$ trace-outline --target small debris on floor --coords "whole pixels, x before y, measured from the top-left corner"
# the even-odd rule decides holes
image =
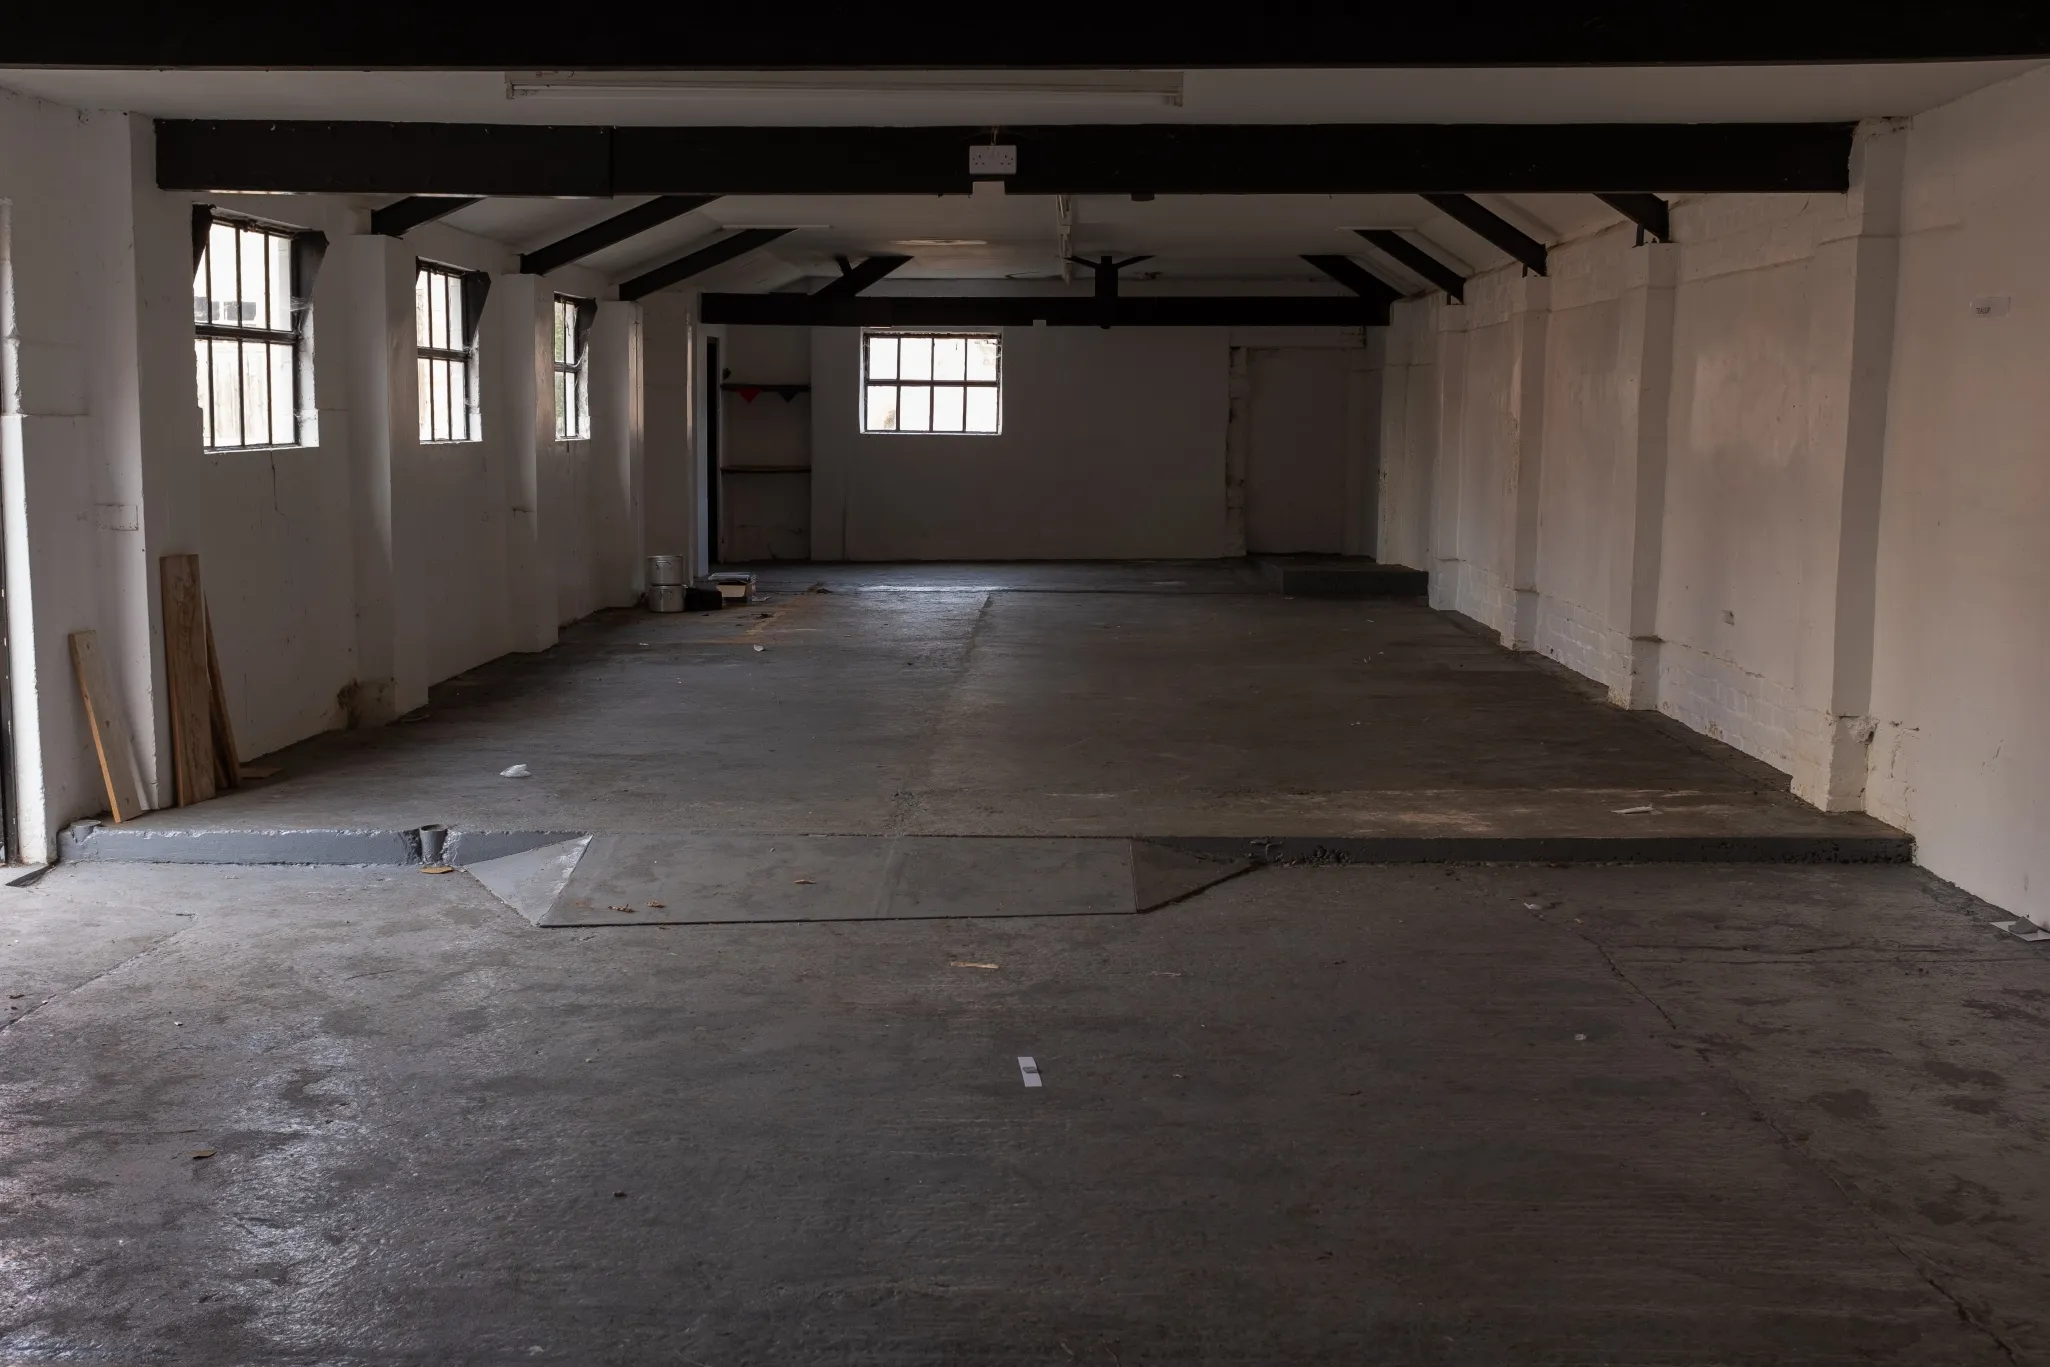
[[[1656,808],[1648,804],[1629,807],[1621,809],[1615,809],[1614,814],[1623,815],[1655,814]]]
[[[618,1190],[613,1193],[614,1199],[621,1199],[627,1197],[627,1192],[623,1190]]]
[[[423,865],[418,871],[424,874],[437,875],[449,874],[455,871],[454,866],[446,865]]]
[[[614,905],[607,908],[614,913],[633,914],[637,909],[630,905]]]
[[[950,961],[950,966],[958,968],[985,970],[995,970],[1000,969],[1000,965],[996,963],[961,961]]]
[[[192,1160],[197,1161],[214,1157],[217,1151],[212,1148],[203,1148],[194,1151],[191,1155]]]
[[[25,993],[16,992],[16,993],[9,993],[9,999],[14,1000],[19,999],[25,996]]]
[[[665,909],[666,904],[659,901],[651,901],[646,905],[651,909]]]
[[[1585,1042],[1588,1037],[1585,1033],[1576,1033],[1574,1036],[1575,1041],[1580,1042]]]
[[[1042,1086],[1042,1079],[1035,1059],[1031,1056],[1018,1056],[1018,1062],[1024,1087],[1035,1088]]]
[[[756,644],[751,648],[756,652],[763,652],[765,649],[764,645]]]
[[[531,772],[528,766],[523,763],[516,763],[501,771],[500,776],[510,778],[525,778],[531,776]]]
[[[816,883],[814,879],[807,877],[800,877],[793,880],[794,884],[809,885]]]

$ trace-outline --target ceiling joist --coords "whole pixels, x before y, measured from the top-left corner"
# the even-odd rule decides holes
[[[372,211],[371,230],[374,235],[401,237],[410,230],[480,202],[477,198],[422,195],[414,195]]]
[[[621,301],[633,301],[738,258],[784,236],[793,229],[788,228],[747,228],[623,282],[618,286]]]
[[[1431,285],[1444,291],[1451,302],[1462,302],[1466,277],[1390,229],[1357,229],[1356,233],[1369,243]]]
[[[520,271],[526,274],[545,274],[622,242],[710,203],[718,197],[713,195],[671,195],[661,196],[521,256]]]
[[[1605,193],[1625,185],[1670,192],[1841,192],[1848,188],[1852,125],[1841,123],[1759,124],[1573,124],[1045,125],[1002,128],[996,136],[1017,149],[1015,172],[1001,178],[1010,194],[1152,194]],[[158,184],[166,190],[551,197],[663,195],[969,194],[969,148],[992,141],[988,127],[619,127],[420,123],[161,120],[156,123]]]
[[[1390,305],[1401,296],[1399,291],[1360,266],[1349,257],[1333,254],[1303,255],[1303,260],[1372,304],[1384,318]]]
[[[1542,276],[1547,273],[1547,247],[1465,194],[1432,194],[1422,195],[1427,202],[1515,259],[1533,273]]]
[[[1670,209],[1667,201],[1653,193],[1598,193],[1597,198],[1638,225],[1642,232],[1661,242],[1671,242]]]
[[[858,265],[848,267],[841,275],[814,293],[814,298],[834,298],[854,296],[909,262],[912,258],[907,255],[873,255]]]

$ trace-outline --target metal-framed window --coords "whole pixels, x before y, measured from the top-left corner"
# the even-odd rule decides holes
[[[556,436],[558,440],[582,440],[590,437],[588,381],[588,339],[595,308],[593,302],[557,295],[553,304],[553,359],[555,394]]]
[[[422,261],[416,271],[416,348],[418,371],[420,434],[422,442],[468,442],[481,438],[477,369],[476,337],[488,277]]]
[[[887,433],[996,435],[1001,431],[1001,334],[949,332],[919,333],[892,330],[862,333],[862,432]]]
[[[213,451],[299,445],[305,308],[295,243],[298,232],[248,221],[214,218],[202,207],[194,236],[201,242],[194,278],[196,379],[204,448]]]

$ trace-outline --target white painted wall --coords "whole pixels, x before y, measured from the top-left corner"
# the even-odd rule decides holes
[[[857,417],[858,331],[816,328],[813,340],[813,554],[818,559],[893,560],[1208,557],[1227,554],[1225,495],[1228,335],[1224,329],[1100,329],[1039,327],[1004,330],[1004,429],[998,436],[862,435]]]
[[[721,405],[722,531],[723,559],[732,563],[810,559],[812,396],[806,392],[787,398],[768,392],[749,393],[721,390],[718,401]],[[731,384],[809,384],[811,377],[811,330],[793,327],[728,326],[722,350],[722,368]]]
[[[0,500],[6,519],[16,774],[24,853],[45,858],[60,825],[106,807],[68,656],[67,633],[95,629],[128,709],[143,770],[159,803],[172,796],[158,772],[168,742],[158,625],[157,559],[175,551],[199,553],[232,711],[245,757],[352,720],[375,722],[424,701],[429,684],[509,650],[545,648],[559,624],[638,592],[641,419],[637,308],[603,304],[594,335],[593,438],[555,442],[545,332],[553,289],[594,297],[603,282],[571,269],[544,283],[518,275],[505,247],[433,224],[400,241],[368,237],[365,210],[320,197],[222,197],[222,208],[326,234],[331,245],[313,301],[314,403],[304,448],[203,453],[192,374],[190,197],[156,191],[148,121],[62,109],[0,92],[0,203],[6,207],[9,294],[0,422]],[[480,346],[485,415],[483,441],[425,446],[417,438],[411,278],[416,255],[497,274]]]
[[[2050,295],[2040,243],[2050,199],[2038,170],[2050,156],[2050,73],[2032,73],[1901,124],[1861,128],[1849,195],[1680,197],[1673,203],[1674,245],[1636,245],[1623,227],[1554,246],[1546,281],[1497,272],[1471,281],[1463,307],[1434,298],[1397,306],[1383,375],[1381,541],[1388,559],[1430,565],[1434,603],[1481,619],[1513,646],[1539,650],[1604,683],[1618,705],[1659,710],[1787,771],[1794,793],[1829,810],[1866,809],[1911,831],[1929,868],[1998,903],[2050,924],[2050,890],[2035,826],[2050,790],[2050,727],[2037,700],[2050,660],[2050,631],[2036,586],[2049,579]]]
[[[1899,299],[1886,434],[1879,538],[1871,716],[1875,728],[1868,802],[1871,811],[1916,832],[1921,859],[1935,872],[2000,905],[2050,925],[2050,862],[2040,826],[2050,803],[2050,723],[2042,700],[2050,668],[2050,620],[2043,587],[2050,579],[2050,268],[2044,228],[2050,217],[2050,72],[2037,72],[1919,117],[1908,139],[1904,184]]]

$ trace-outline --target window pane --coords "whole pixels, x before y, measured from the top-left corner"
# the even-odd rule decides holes
[[[433,273],[430,277],[429,302],[429,347],[436,349],[448,349],[447,300],[443,277]]]
[[[417,397],[421,440],[431,439],[431,361],[420,357],[417,361]]]
[[[900,391],[900,431],[930,431],[931,387],[922,385],[904,385]]]
[[[894,380],[898,374],[898,356],[899,348],[897,338],[873,336],[868,339],[869,347],[868,378],[878,380]]]
[[[997,432],[998,393],[995,387],[973,387],[966,390],[964,431],[976,433],[993,433]]]
[[[204,338],[196,339],[196,397],[202,420],[202,446],[211,448],[216,445],[214,437],[210,397],[209,342]]]
[[[556,370],[555,377],[556,434],[558,438],[568,438],[574,434],[573,395],[570,383],[571,371]]]
[[[432,403],[430,427],[435,439],[446,439],[449,434],[450,411],[448,391],[448,362],[441,360],[430,361]]]
[[[897,429],[897,387],[893,385],[871,385],[867,391],[867,417],[865,426],[867,431],[893,431]]]
[[[271,445],[269,422],[269,373],[265,347],[260,344],[238,343],[242,373],[243,419],[243,440],[246,445]]]
[[[942,337],[933,339],[933,378],[937,380],[949,380],[958,381],[964,378],[965,340],[958,337]]]
[[[238,322],[238,294],[236,286],[236,233],[232,226],[215,222],[209,231],[208,258],[210,270],[209,294],[211,303],[211,321],[218,323]]]
[[[564,306],[562,300],[558,299],[553,302],[552,310],[553,322],[553,360],[558,365],[563,364],[566,360],[564,314]]]
[[[291,242],[289,238],[277,235],[264,235],[268,250],[270,272],[268,292],[270,308],[269,328],[287,332],[291,327],[291,303],[290,270]]]
[[[997,380],[997,340],[993,338],[971,338],[967,340],[966,361],[966,380],[993,381]]]
[[[283,445],[296,443],[294,379],[294,348],[288,344],[266,344],[270,362],[271,439],[273,444]]]
[[[240,263],[240,281],[243,300],[240,321],[251,326],[265,326],[268,315],[266,301],[269,266],[265,252],[267,234],[245,230],[239,233],[241,254]]]
[[[210,344],[216,446],[233,447],[245,444],[241,424],[239,345],[234,341],[212,340]]]
[[[963,430],[963,391],[961,387],[952,385],[934,386],[932,401],[932,430],[939,432],[959,432]]]
[[[451,349],[460,349],[468,345],[468,339],[464,333],[461,306],[461,283],[459,277],[445,274],[442,278],[446,301],[444,306],[445,330],[443,345]]]
[[[416,346],[425,347],[429,345],[429,308],[428,299],[430,282],[428,273],[423,270],[416,274],[415,302],[416,306]],[[426,393],[423,385],[422,393]]]
[[[201,259],[195,271],[193,287],[194,299],[194,320],[196,324],[205,324],[211,320],[211,307],[208,291],[207,279],[208,263],[206,254],[202,253]]]
[[[928,337],[907,337],[900,339],[900,355],[901,377],[910,380],[923,380],[931,378],[931,363],[932,339]]]

